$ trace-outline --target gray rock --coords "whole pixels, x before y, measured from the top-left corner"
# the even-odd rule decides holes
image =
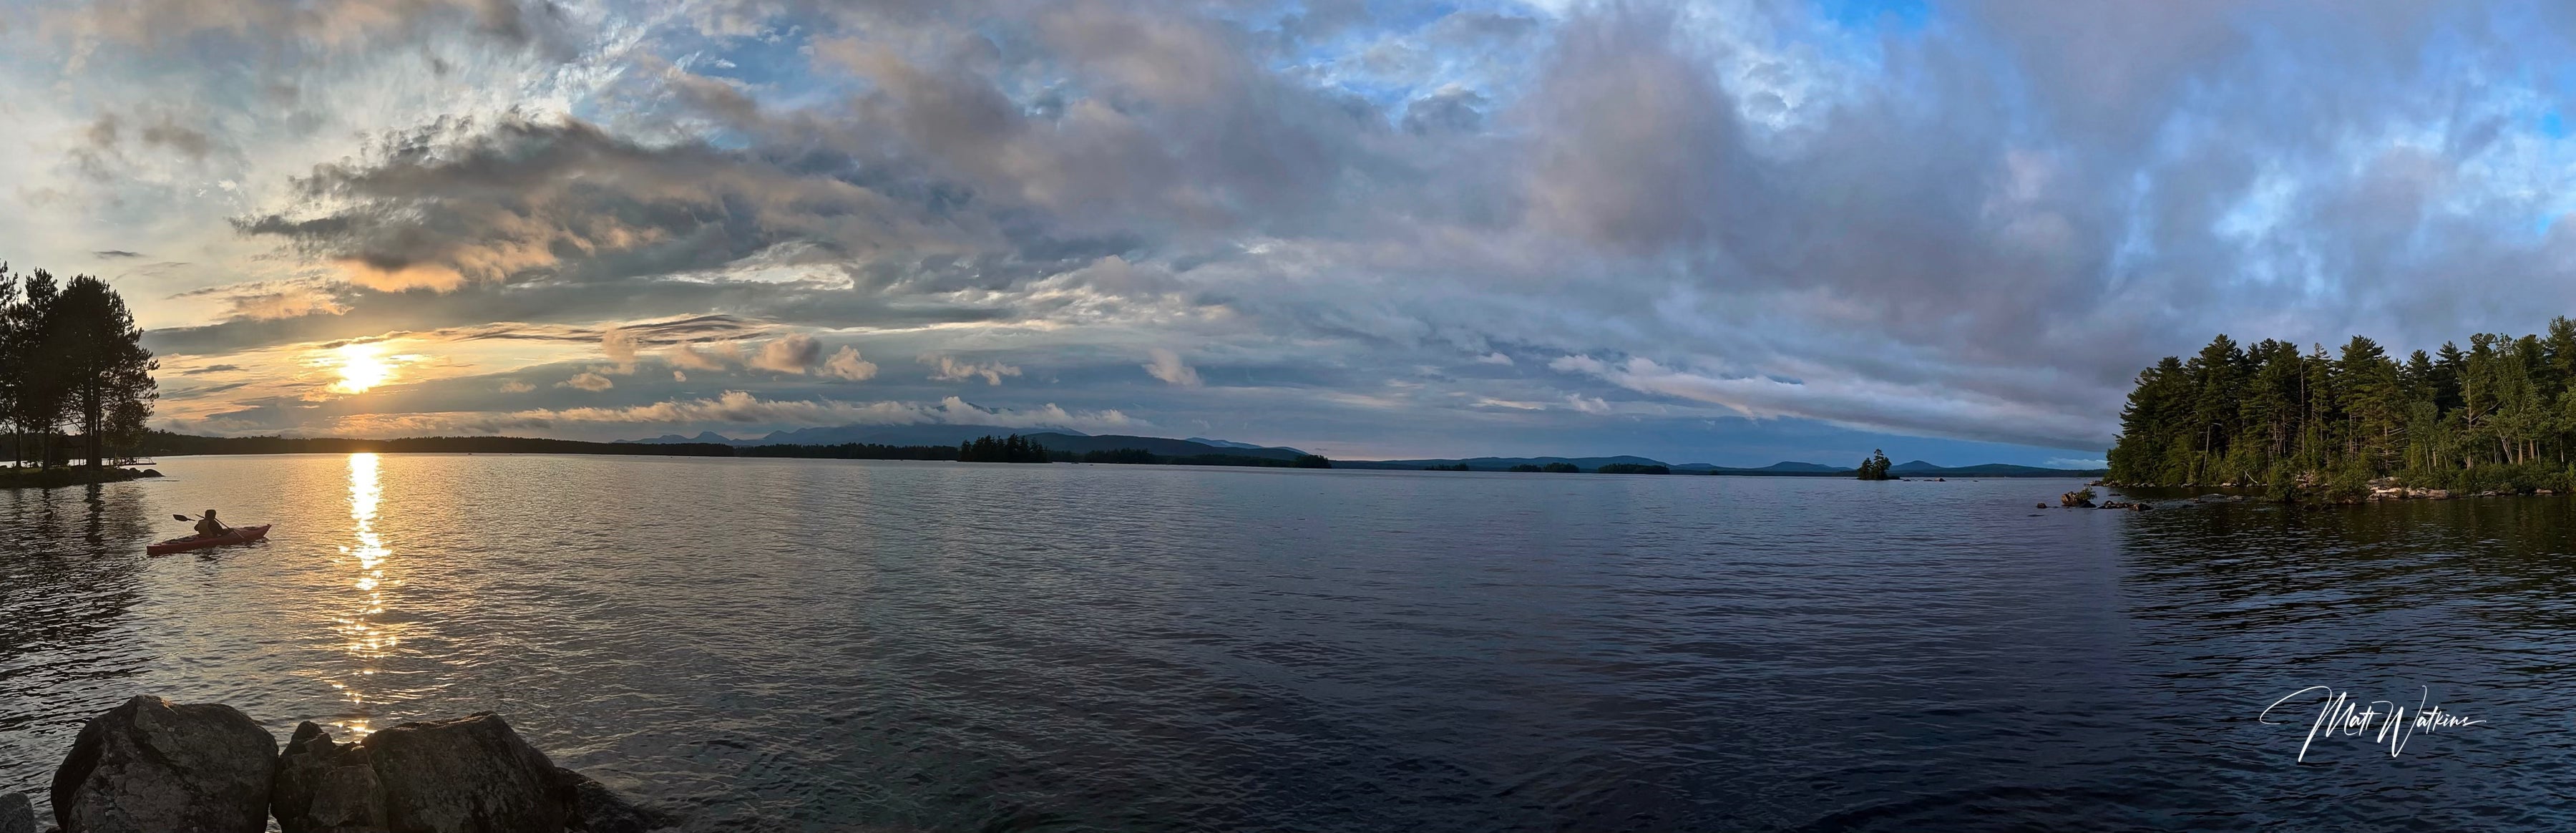
[[[640,805],[588,776],[573,770],[559,768],[555,771],[559,782],[574,795],[576,810],[572,829],[589,833],[642,833],[675,825],[678,820],[672,815]]]
[[[309,721],[300,724],[281,755],[272,788],[272,810],[284,833],[379,833],[387,828],[382,792],[364,746],[336,744],[320,726]]]
[[[0,833],[36,833],[37,829],[31,800],[23,793],[12,793],[0,796]]]
[[[266,829],[272,772],[277,762],[277,743],[265,728],[228,705],[214,704],[176,705],[146,694],[91,719],[76,737],[72,751],[57,771],[50,791],[56,819],[63,833],[129,833],[260,833]]]
[[[292,833],[561,833],[574,821],[575,791],[556,777],[557,770],[544,755],[521,739],[502,717],[488,712],[450,720],[402,724],[373,734],[354,744],[334,744],[318,725],[303,724],[292,739],[278,769],[276,809],[282,831]]]

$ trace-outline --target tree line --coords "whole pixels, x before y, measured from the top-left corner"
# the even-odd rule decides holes
[[[2268,339],[2245,348],[2222,334],[2189,359],[2169,356],[2141,372],[2122,412],[2120,436],[2109,453],[2110,479],[2126,484],[2263,485],[2285,493],[2304,486],[2349,496],[2381,476],[2428,488],[2525,490],[2576,486],[2569,449],[2576,446],[2576,321],[2559,316],[2540,335],[2474,334],[2463,351],[2454,341],[2429,354],[2418,349],[2399,361],[2368,337],[2355,336],[2335,352]]]
[[[970,441],[959,444],[956,460],[964,462],[1050,463],[1049,452],[1043,445],[1014,433],[1003,440],[989,435]]]
[[[70,450],[65,433],[77,431],[83,454],[92,466],[103,466],[110,451],[130,452],[140,444],[157,398],[156,360],[140,343],[142,334],[121,296],[103,280],[82,274],[63,282],[44,270],[19,273],[0,263],[0,415],[7,423],[12,464],[33,458],[42,468],[67,463]]]

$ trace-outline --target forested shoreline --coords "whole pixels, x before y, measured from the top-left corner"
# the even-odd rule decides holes
[[[2542,335],[2474,334],[2466,351],[2449,342],[2430,354],[2419,349],[2398,360],[2370,338],[2355,336],[2335,352],[2268,339],[2245,348],[2222,334],[2191,358],[2167,357],[2140,373],[2122,414],[2121,433],[2108,456],[2110,481],[2125,485],[2262,486],[2283,499],[2312,494],[2331,499],[2356,499],[2395,486],[2456,491],[2576,491],[2576,321],[2559,316]]]

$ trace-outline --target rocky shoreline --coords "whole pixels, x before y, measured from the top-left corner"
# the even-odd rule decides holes
[[[2447,489],[2407,486],[2390,476],[2370,480],[2365,487],[2336,495],[2313,483],[2302,482],[2268,497],[2212,493],[2186,499],[2166,501],[2167,504],[2240,503],[2258,502],[2297,505],[2348,505],[2386,501],[2423,500],[2448,500],[2472,498],[2561,495],[2561,491],[2554,489],[2456,491]],[[2091,508],[2145,511],[2156,507],[2147,501],[2107,501],[2096,504],[2093,486],[2120,488],[2127,484],[2105,481],[2096,481],[2083,488],[2060,496],[2058,506],[2064,508]],[[2193,487],[2201,484],[2181,484],[2179,488]],[[2037,508],[2051,508],[2050,504],[2043,502]]]
[[[675,827],[676,816],[640,805],[583,774],[559,767],[519,737],[502,716],[487,711],[455,719],[401,724],[343,745],[312,721],[300,724],[282,750],[269,730],[229,705],[177,704],[142,694],[86,722],[52,781],[50,795],[58,833],[263,833],[272,817],[284,833],[643,833]],[[23,794],[0,795],[0,833],[38,833],[31,801]]]

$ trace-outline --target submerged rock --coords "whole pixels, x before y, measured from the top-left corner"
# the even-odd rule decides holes
[[[0,833],[36,833],[37,828],[31,800],[23,793],[12,793],[0,796]]]
[[[50,790],[55,816],[64,833],[168,833],[175,830],[203,833],[260,833],[266,829],[272,772],[277,762],[277,743],[265,728],[230,706],[218,704],[172,704],[157,697],[141,695],[91,719],[78,734],[71,753],[57,771]]]
[[[2095,505],[2091,499],[2096,495],[2089,486],[2076,491],[2072,491],[2061,495],[2061,506],[2068,507],[2093,508]]]

